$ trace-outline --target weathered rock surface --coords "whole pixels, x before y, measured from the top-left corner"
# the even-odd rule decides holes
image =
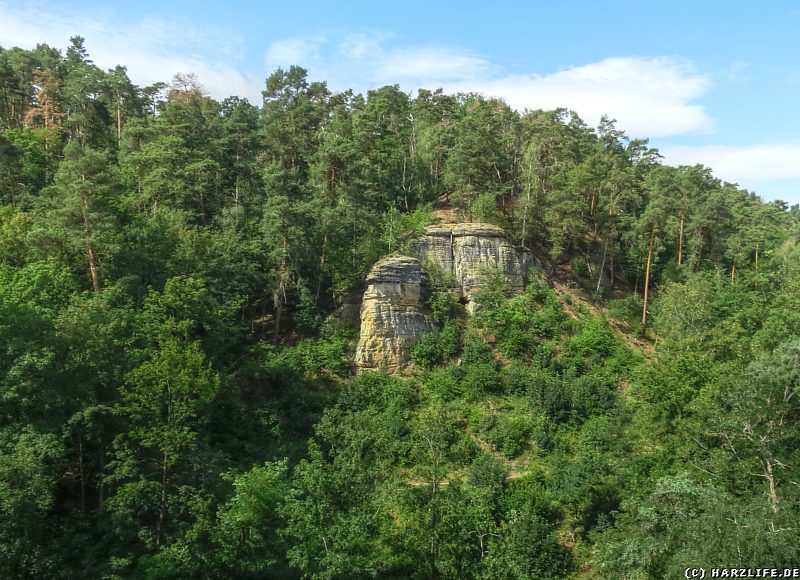
[[[386,368],[390,372],[395,372],[408,363],[411,349],[421,336],[432,329],[431,319],[425,314],[421,293],[428,279],[418,259],[410,257],[390,257],[378,262],[369,273],[367,279],[368,286],[364,296],[360,312],[361,330],[355,357],[355,365],[362,369]]]
[[[502,229],[491,224],[473,223],[432,225],[425,230],[425,235],[412,242],[413,253],[423,264],[432,263],[444,272],[453,275],[454,289],[467,304],[468,311],[473,311],[475,304],[474,299],[479,287],[480,272],[485,268],[499,269],[503,272],[507,288],[512,292],[521,291],[524,287],[526,274],[533,261],[529,254],[518,252],[506,238]]]
[[[476,307],[475,296],[480,288],[481,271],[486,268],[498,269],[504,274],[507,289],[512,293],[524,290],[527,272],[533,263],[530,254],[519,252],[511,245],[500,228],[489,224],[465,223],[432,226],[426,229],[425,235],[412,242],[412,251],[415,257],[390,257],[378,262],[367,276],[367,287],[360,310],[361,333],[354,362],[359,369],[385,368],[390,372],[395,372],[408,365],[411,349],[422,336],[434,327],[422,299],[422,288],[428,284],[425,266],[429,264],[452,277],[452,290],[466,305],[468,312],[472,313]]]

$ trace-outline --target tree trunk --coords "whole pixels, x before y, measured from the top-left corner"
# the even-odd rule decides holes
[[[655,233],[653,232],[651,235],[649,246],[644,285],[643,307],[642,316],[642,324],[645,328],[647,324],[647,309],[648,303],[649,281],[650,274]]]
[[[524,245],[526,238],[526,234],[527,216],[529,209],[531,198],[531,184],[529,179],[526,190],[526,201],[525,206],[523,211],[522,226],[522,242]],[[532,164],[529,164],[529,173],[532,172]]]
[[[404,201],[405,209],[408,213],[409,209],[408,194],[408,189],[406,185],[407,158],[404,154],[403,161],[403,167],[402,174],[401,187],[404,193]]]
[[[755,270],[757,276],[759,272],[759,245],[760,244],[756,243],[755,254]]]
[[[121,106],[119,101],[118,99],[117,108],[117,130],[118,148],[120,147],[121,137]]]
[[[679,235],[679,246],[678,261],[678,265],[682,265],[682,251],[683,247],[684,225],[685,217],[683,212],[681,212],[680,220]]]
[[[731,274],[731,287],[734,287],[735,285],[735,275],[736,269],[735,264],[732,265]]]
[[[101,285],[97,265],[97,258],[95,250],[92,243],[88,241],[87,246],[87,250],[89,261],[89,266],[92,282],[93,292],[101,292]]]
[[[101,444],[101,449],[99,450],[99,454],[98,461],[99,469],[98,498],[98,513],[102,514],[104,510],[104,492],[105,494],[104,483],[105,457],[104,452]]]
[[[327,223],[325,229],[320,260],[319,265],[319,269],[318,282],[315,297],[315,305],[319,306],[318,305],[319,298],[321,290],[323,274],[327,250],[328,250],[329,242],[327,230]]]
[[[602,277],[605,265],[609,240],[607,237],[604,247],[603,257],[602,258],[600,271],[598,277],[595,295],[599,293],[602,280]]]
[[[775,478],[773,472],[773,465],[771,459],[764,459],[764,464],[769,487],[769,496],[770,506],[773,513],[777,513],[778,496],[777,495]]]
[[[163,454],[162,474],[161,483],[160,503],[158,519],[156,527],[156,545],[160,546],[166,507],[166,498],[167,464],[168,457],[166,451]]]
[[[84,444],[83,437],[81,434],[78,439],[79,453],[79,465],[80,487],[80,497],[81,513],[85,512],[86,496],[85,465],[84,467]]]
[[[612,252],[609,258],[610,264],[609,263],[611,291],[612,290],[613,292],[614,288],[615,272],[614,256],[614,252]]]
[[[100,292],[101,286],[97,264],[97,255],[91,239],[92,232],[89,217],[89,205],[88,194],[84,191],[82,194],[83,218],[84,224],[84,232],[86,237],[87,251],[89,263],[89,267],[93,290],[95,292]],[[82,180],[85,178],[82,175]]]
[[[286,280],[288,267],[287,260],[287,253],[288,239],[284,232],[283,239],[283,255],[281,260],[279,284],[275,291],[273,296],[275,308],[275,316],[273,330],[272,342],[277,344],[280,331],[280,326],[283,310],[285,304]]]

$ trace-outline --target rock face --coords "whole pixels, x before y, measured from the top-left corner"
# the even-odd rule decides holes
[[[423,286],[427,285],[427,278],[418,259],[410,257],[390,257],[378,262],[369,273],[367,279],[368,286],[364,296],[360,312],[361,330],[355,357],[355,365],[362,369],[376,369],[384,367],[390,372],[395,372],[408,363],[411,349],[421,336],[432,329],[431,319],[425,314],[421,293]]]
[[[413,254],[424,264],[431,263],[444,272],[452,275],[454,282],[453,290],[459,294],[461,299],[466,302],[468,311],[473,312],[475,305],[474,297],[479,288],[480,271],[485,268],[500,269],[504,275],[507,288],[512,292],[521,291],[524,287],[526,274],[533,262],[529,254],[518,252],[509,242],[500,228],[494,225],[478,223],[464,223],[429,226],[426,230],[425,235],[412,242]]]
[[[453,277],[452,291],[466,304],[467,311],[472,313],[476,307],[475,296],[480,287],[480,272],[485,268],[500,269],[503,273],[509,292],[523,291],[527,272],[533,263],[530,254],[518,252],[509,242],[500,228],[489,224],[467,223],[432,226],[426,229],[425,235],[412,242],[412,251],[415,257],[389,257],[375,264],[367,278],[367,287],[360,310],[361,331],[355,357],[355,365],[361,369],[385,368],[390,372],[396,372],[408,364],[411,349],[421,336],[431,330],[433,326],[422,299],[422,290],[429,282],[424,266],[430,264]]]

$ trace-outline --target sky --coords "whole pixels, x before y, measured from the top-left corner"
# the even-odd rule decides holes
[[[211,2],[202,0],[117,2],[34,0],[0,1],[0,46],[30,48],[41,42],[65,50],[72,35],[83,36],[91,59],[103,69],[125,64],[132,80],[142,86],[158,81],[168,82],[176,72],[196,73],[209,95],[218,99],[237,94],[259,105],[265,79],[277,68],[297,64],[307,69],[309,80],[325,80],[333,91],[351,88],[359,93],[393,83],[410,93],[420,88],[475,92],[501,98],[517,110],[564,107],[574,110],[591,126],[605,113],[631,138],[647,138],[670,165],[701,163],[712,168],[716,176],[770,199],[800,204],[800,0],[717,0],[654,2],[571,0],[543,2],[407,0],[389,3],[349,1]]]

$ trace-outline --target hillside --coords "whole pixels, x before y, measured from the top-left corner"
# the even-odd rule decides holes
[[[799,561],[800,216],[800,210],[719,181],[707,167],[666,166],[645,140],[631,139],[608,118],[594,129],[569,110],[516,112],[500,100],[421,89],[412,97],[394,84],[360,94],[333,91],[298,66],[268,76],[261,104],[231,96],[220,102],[206,96],[196,76],[176,75],[171,84],[136,87],[122,66],[106,72],[93,64],[80,36],[67,48],[0,48],[0,576],[13,578],[682,578],[686,567],[789,567]],[[361,331],[361,302],[368,289],[377,320],[408,322],[394,358],[372,354],[391,337]]]

